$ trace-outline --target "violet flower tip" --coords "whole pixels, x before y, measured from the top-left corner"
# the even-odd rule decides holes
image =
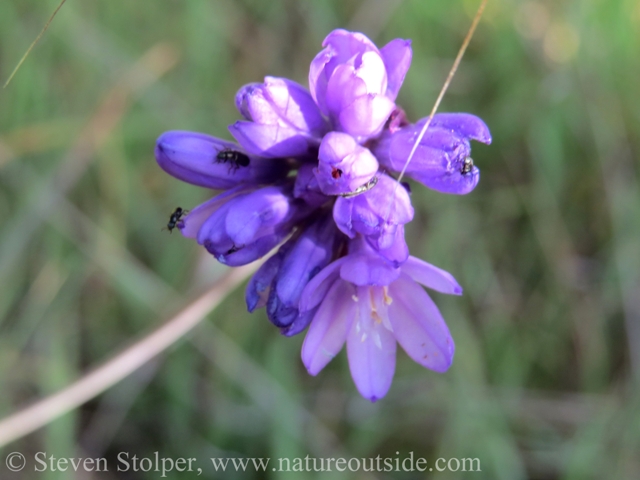
[[[258,297],[254,298],[256,299],[250,301],[247,297],[245,300],[245,302],[247,307],[247,311],[250,313],[252,313],[255,309],[257,307],[258,301]]]
[[[310,375],[316,377],[319,372],[320,371],[315,371],[309,366],[305,365],[305,367],[307,371],[309,374]]]
[[[279,329],[282,336],[289,337],[293,335],[289,334],[289,329],[285,327]]]

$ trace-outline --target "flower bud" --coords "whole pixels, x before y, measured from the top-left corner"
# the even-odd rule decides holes
[[[320,146],[318,167],[314,172],[320,188],[324,194],[329,195],[347,194],[354,191],[371,180],[378,170],[378,162],[368,149],[359,145],[350,135],[338,132],[331,132],[324,137]]]
[[[199,186],[215,189],[227,189],[243,184],[250,184],[267,183],[286,176],[289,169],[284,162],[245,154],[242,148],[233,143],[200,133],[184,131],[169,131],[162,134],[156,142],[155,155],[159,166],[165,171],[177,179]]]
[[[406,175],[434,190],[444,193],[465,194],[473,190],[478,183],[480,173],[470,156],[471,152],[469,140],[473,139],[487,144],[491,142],[491,136],[485,123],[477,117],[469,114],[436,114],[432,120],[406,169]],[[393,132],[385,132],[378,143],[373,148],[374,153],[383,166],[395,172],[402,171],[418,136],[427,119],[425,118],[416,123]]]
[[[328,125],[308,91],[300,85],[287,79],[266,76],[265,82],[246,85],[240,89],[236,95],[236,107],[248,121],[239,121],[229,127],[230,132],[248,152],[265,157],[286,157],[305,156],[317,148],[323,135],[328,129]]]
[[[309,81],[311,94],[324,114],[328,116],[336,130],[350,134],[360,143],[379,133],[395,106],[394,102],[411,60],[410,44],[401,40],[392,42],[381,51],[364,34],[337,29],[330,33],[323,42],[324,49],[313,60],[310,68]]]

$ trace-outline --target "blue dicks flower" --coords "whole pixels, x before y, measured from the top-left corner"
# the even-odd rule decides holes
[[[300,85],[288,79],[270,77],[266,77],[265,82],[246,85],[240,89],[236,95],[236,107],[248,121],[239,121],[229,127],[230,131],[241,145],[250,153],[266,157],[288,157],[305,156],[317,149],[323,135],[328,131],[329,126],[308,91]]]
[[[491,136],[485,123],[477,117],[469,114],[459,114],[447,113],[434,116],[406,171],[408,176],[432,189],[443,193],[458,194],[466,194],[473,190],[479,181],[480,172],[471,159],[470,154],[471,150],[469,140],[475,140],[487,144],[491,143]],[[384,132],[373,149],[380,163],[391,171],[398,172],[402,170],[418,136],[427,119],[425,118],[412,125],[400,129],[394,132]]]
[[[451,274],[409,255],[403,228],[414,217],[408,188],[393,177],[403,170],[426,119],[412,125],[395,101],[411,62],[412,52],[409,40],[395,39],[380,49],[363,34],[336,29],[326,37],[322,51],[310,62],[309,90],[291,80],[274,77],[241,87],[234,100],[243,119],[228,127],[238,144],[194,132],[167,132],[158,139],[155,156],[161,168],[180,180],[224,192],[190,211],[176,223],[183,236],[194,239],[225,265],[237,266],[249,263],[277,250],[256,272],[247,286],[246,301],[249,312],[264,306],[269,319],[286,336],[295,335],[309,326],[301,356],[309,372],[315,376],[346,343],[352,376],[361,395],[373,401],[382,398],[390,387],[395,368],[395,355],[398,342],[420,365],[441,372],[450,366],[455,346],[436,306],[419,284],[450,295],[463,292]],[[439,192],[462,194],[472,191],[479,179],[479,171],[470,158],[470,139],[490,144],[491,136],[482,120],[470,114],[435,114],[406,171],[408,176]]]
[[[309,76],[311,94],[323,113],[328,116],[337,131],[348,133],[361,142],[379,133],[395,106],[394,102],[411,61],[411,48],[409,42],[397,39],[380,50],[365,35],[344,30],[333,30],[323,42],[324,49],[312,61]]]
[[[451,364],[455,348],[449,331],[438,309],[429,296],[417,283],[446,294],[462,294],[462,289],[449,273],[411,256],[399,269],[392,269],[361,241],[351,245],[349,254],[332,263],[309,282],[303,292],[299,308],[303,312],[316,310],[302,347],[302,361],[311,375],[317,375],[332,358],[339,353],[345,343],[352,377],[361,395],[372,401],[382,398],[390,387],[395,369],[396,343],[400,344],[410,357],[420,365],[438,372],[445,372]]]

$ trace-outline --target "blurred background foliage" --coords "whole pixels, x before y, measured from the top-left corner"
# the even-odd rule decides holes
[[[395,382],[387,398],[373,405],[356,394],[343,352],[316,379],[308,376],[298,358],[302,337],[282,338],[262,313],[246,314],[242,289],[233,293],[193,334],[159,359],[85,406],[4,449],[4,453],[45,451],[57,457],[114,457],[123,450],[141,456],[198,457],[208,478],[207,457],[397,457],[474,457],[481,459],[482,473],[433,473],[433,479],[638,479],[640,473],[640,174],[640,4],[637,0],[491,1],[440,111],[466,111],[481,116],[492,129],[493,145],[474,145],[473,157],[483,176],[474,193],[457,198],[414,187],[416,218],[406,234],[413,253],[453,273],[466,290],[461,299],[434,294],[457,342],[455,365],[445,375],[423,370],[400,352]],[[479,1],[367,0],[192,0],[68,1],[7,89],[0,95],[0,416],[55,391],[164,320],[224,271],[193,242],[161,231],[174,207],[192,208],[213,194],[170,178],[157,167],[152,154],[156,136],[168,129],[196,130],[230,139],[225,127],[238,118],[233,101],[236,88],[269,75],[290,77],[306,85],[309,64],[329,30],[339,27],[363,31],[380,46],[395,37],[412,38],[415,57],[398,101],[414,120],[427,115],[472,19]],[[0,3],[0,79],[5,80],[59,1],[55,0],[5,0]],[[223,478],[424,478],[413,473],[296,474],[246,472],[214,475]],[[3,464],[1,478],[157,478],[157,474],[104,473],[81,477],[68,472],[8,474]]]

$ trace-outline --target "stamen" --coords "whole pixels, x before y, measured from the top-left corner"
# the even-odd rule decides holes
[[[393,298],[389,295],[388,286],[384,286],[383,289],[383,295],[384,301],[386,305],[391,305],[393,301]]]
[[[374,294],[374,290],[375,289],[371,288],[369,289],[370,297],[371,317],[376,323],[380,324],[382,323],[382,319],[378,313],[377,311],[375,299]],[[388,287],[384,286],[386,287],[383,287],[383,292]]]

